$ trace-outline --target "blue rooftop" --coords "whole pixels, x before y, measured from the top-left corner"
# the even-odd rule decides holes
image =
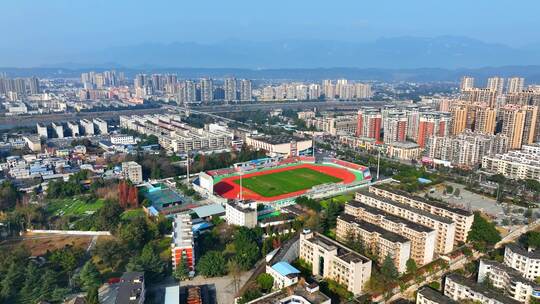
[[[210,216],[218,215],[226,213],[225,212],[225,210],[223,206],[219,204],[208,204],[210,205],[205,205],[198,207],[192,209],[192,211],[196,213],[200,218],[204,218]]]
[[[418,182],[419,182],[423,184],[428,184],[432,182],[431,180],[423,178],[418,178]]]
[[[292,274],[300,274],[300,271],[298,270],[288,263],[283,261],[282,261],[273,265],[272,268],[273,269],[280,274],[280,275],[285,276]]]

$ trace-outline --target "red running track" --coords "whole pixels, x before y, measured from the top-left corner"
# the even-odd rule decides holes
[[[354,174],[346,169],[327,166],[320,166],[312,164],[303,164],[299,165],[280,168],[256,172],[244,175],[243,178],[263,175],[300,168],[308,168],[340,179],[342,184],[348,184],[354,182],[356,178]],[[240,197],[240,186],[233,181],[240,179],[240,176],[233,176],[224,179],[214,185],[214,191],[221,196],[228,199],[236,199]],[[273,201],[301,195],[308,191],[310,189],[306,189],[298,191],[270,197],[266,197],[252,191],[244,187],[243,192],[243,198],[261,201]]]

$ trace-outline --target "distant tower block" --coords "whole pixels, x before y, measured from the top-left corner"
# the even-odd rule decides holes
[[[54,123],[53,121],[52,126],[52,127],[56,134],[58,138],[64,138],[64,134],[63,125],[60,123]]]
[[[37,132],[39,137],[42,138],[48,138],[48,133],[47,126],[40,123],[38,123],[37,126]]]
[[[88,136],[94,135],[94,125],[92,121],[86,119],[82,119],[80,122],[80,124],[83,130],[85,135]]]
[[[79,126],[76,122],[70,121],[67,124],[67,126],[71,131],[73,137],[77,137],[81,135],[80,134]]]
[[[107,122],[99,118],[94,118],[93,121],[99,131],[100,134],[108,134],[108,127]]]

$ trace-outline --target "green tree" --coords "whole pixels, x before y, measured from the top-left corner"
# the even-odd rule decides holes
[[[134,217],[129,223],[122,225],[119,229],[119,236],[122,241],[127,245],[130,250],[136,250],[143,247],[147,242],[153,239],[157,236],[157,227],[151,228],[146,218],[142,217]]]
[[[189,276],[189,270],[185,262],[185,259],[182,257],[179,262],[176,266],[175,271],[174,269],[173,275],[176,280],[181,281],[186,280]]]
[[[100,239],[92,251],[93,255],[99,258],[104,265],[111,268],[113,271],[117,271],[119,268],[125,261],[128,251],[125,245],[115,239],[106,239],[102,240]]]
[[[474,220],[468,235],[468,241],[472,243],[479,250],[483,250],[487,246],[492,246],[501,240],[501,236],[494,223],[490,222],[483,217],[481,215],[479,212],[475,212],[474,216]]]
[[[527,247],[536,248],[540,248],[540,232],[536,231],[531,231],[527,232],[523,238],[524,238],[524,242]]]
[[[99,304],[98,289],[98,287],[94,287],[89,290],[85,299],[86,300],[86,304]]]
[[[151,279],[155,279],[159,275],[163,273],[165,269],[165,264],[160,258],[154,247],[151,243],[147,243],[144,247],[140,255],[131,258],[127,266],[128,271],[143,271],[148,274]]]
[[[381,268],[381,273],[383,276],[387,284],[395,282],[399,275],[399,273],[395,265],[391,256],[387,255],[383,261]]]
[[[257,282],[260,288],[265,292],[269,292],[273,287],[274,282],[274,278],[269,274],[265,273],[261,273],[257,278]]]
[[[342,210],[341,205],[333,200],[330,200],[326,209],[326,220],[327,228],[332,228],[336,227],[336,220]]]
[[[225,259],[223,255],[220,251],[209,251],[203,255],[200,259],[197,265],[197,268],[200,274],[206,277],[213,277],[222,276],[226,274],[226,266]]]
[[[1,283],[0,295],[0,299],[1,299],[6,303],[11,303],[17,294],[18,290],[19,283],[24,279],[24,273],[22,269],[15,263],[11,263],[6,274],[4,276]]]
[[[97,212],[95,218],[95,227],[99,230],[107,230],[111,231],[115,230],[119,222],[120,216],[122,214],[123,210],[117,202],[107,201]]]
[[[250,288],[246,290],[246,291],[238,301],[238,304],[244,304],[258,298],[262,296],[262,295],[259,289],[257,288]]]
[[[11,209],[15,206],[19,198],[19,193],[14,185],[10,181],[6,181],[0,184],[0,211],[3,211]]]
[[[415,274],[417,270],[417,266],[416,262],[412,259],[408,259],[406,263],[406,268],[408,273],[413,274]]]
[[[99,287],[101,283],[101,276],[98,270],[94,264],[91,260],[90,260],[85,263],[79,274],[79,276],[83,290],[85,290],[90,291],[92,288]]]

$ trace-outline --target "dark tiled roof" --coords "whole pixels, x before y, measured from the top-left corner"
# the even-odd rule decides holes
[[[396,233],[392,232],[380,227],[360,219],[348,214],[342,214],[337,218],[346,222],[351,223],[356,225],[360,228],[371,233],[375,232],[378,233],[381,237],[394,243],[405,243],[410,241],[404,237]]]

